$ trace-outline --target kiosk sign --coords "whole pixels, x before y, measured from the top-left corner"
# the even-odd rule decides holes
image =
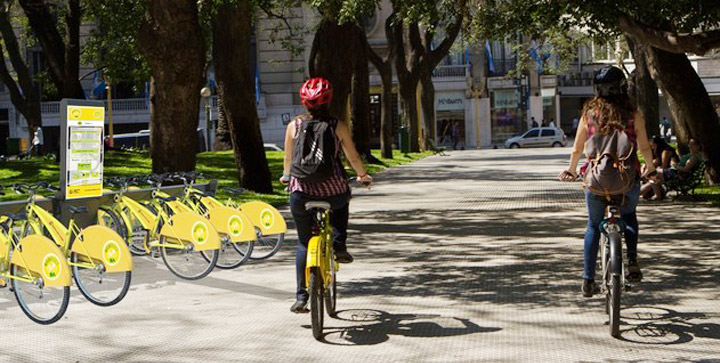
[[[103,143],[105,110],[104,103],[81,100],[72,100],[64,99],[61,103],[62,114],[61,137],[61,142],[63,146],[61,158],[62,170],[60,183],[62,192],[66,200],[71,199],[89,197],[98,197],[102,195],[103,173]]]

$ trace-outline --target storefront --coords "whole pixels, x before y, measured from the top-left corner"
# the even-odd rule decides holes
[[[509,138],[527,129],[524,121],[526,117],[526,111],[522,103],[523,94],[518,80],[513,79],[495,78],[488,78],[488,88],[490,92],[491,102],[491,142],[494,144],[502,144]]]
[[[466,144],[465,115],[465,104],[466,100],[464,91],[450,91],[448,92],[440,92],[436,93],[436,144],[450,148],[464,148]]]

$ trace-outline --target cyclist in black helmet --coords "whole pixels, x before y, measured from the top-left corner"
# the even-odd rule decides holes
[[[624,73],[618,67],[608,66],[601,69],[594,77],[595,96],[584,104],[568,168],[559,174],[558,178],[563,181],[572,181],[578,177],[576,172],[579,159],[585,148],[585,143],[596,133],[605,135],[614,129],[623,130],[634,145],[634,150],[639,150],[646,160],[652,160],[652,152],[645,128],[645,121],[637,110],[631,105],[627,91]],[[584,242],[584,278],[581,290],[584,297],[589,297],[600,291],[598,284],[594,282],[600,235],[599,225],[603,218],[607,202],[607,197],[591,193],[586,187],[585,195],[588,212],[588,222]],[[621,216],[627,225],[624,234],[627,246],[628,264],[628,280],[639,281],[643,277],[637,259],[638,224],[636,212],[640,189],[640,164],[635,152],[629,161],[637,172],[629,190],[624,193],[624,203],[621,207]],[[653,179],[657,174],[654,164],[650,163],[645,170],[646,176]]]

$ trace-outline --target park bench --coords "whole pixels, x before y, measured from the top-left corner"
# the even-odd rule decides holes
[[[672,199],[673,201],[681,196],[689,196],[693,198],[693,200],[697,200],[695,193],[696,188],[705,184],[705,161],[701,161],[690,177],[684,178],[679,177],[672,180],[667,180],[665,184],[667,192],[674,191],[677,193]]]

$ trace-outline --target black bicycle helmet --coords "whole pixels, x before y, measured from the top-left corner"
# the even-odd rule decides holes
[[[616,95],[626,94],[627,92],[626,78],[623,72],[620,68],[613,66],[606,66],[599,70],[595,75],[594,79],[595,93],[601,97],[606,97]]]

